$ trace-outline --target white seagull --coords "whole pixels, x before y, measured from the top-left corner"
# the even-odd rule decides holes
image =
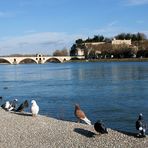
[[[31,111],[33,117],[37,116],[37,115],[39,111],[39,107],[34,99],[33,101],[32,99],[31,104],[32,102]]]

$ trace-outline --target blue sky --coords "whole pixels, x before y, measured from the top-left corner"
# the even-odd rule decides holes
[[[135,33],[140,32],[144,32],[148,37],[148,21],[147,17],[148,11],[148,0],[0,0],[0,55],[17,54],[36,54],[34,53],[52,54],[56,49],[70,48],[76,39],[81,38],[85,39],[88,37],[92,37],[95,35],[103,35],[108,37],[112,37],[120,33],[125,32]]]

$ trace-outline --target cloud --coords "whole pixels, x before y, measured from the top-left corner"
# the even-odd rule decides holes
[[[117,34],[124,33],[135,33],[139,32],[144,33],[148,38],[148,32],[147,30],[143,30],[139,29],[138,31],[138,29],[130,28],[126,26],[121,25],[117,22],[119,21],[114,21],[112,22],[111,22],[101,28],[99,28],[93,31],[92,33],[94,36],[94,34],[96,35],[101,34],[105,36],[106,37],[113,37],[117,35]],[[137,23],[141,24],[144,23],[142,20],[140,20],[135,23]]]
[[[141,5],[148,4],[148,0],[127,0],[126,3],[128,5]]]
[[[113,21],[109,23],[108,26],[111,26],[109,27],[117,25],[118,21]]]
[[[57,49],[61,49],[65,47],[70,48],[74,41],[83,36],[78,35],[74,35],[61,32],[42,32],[38,33],[35,33],[29,34],[22,36],[14,37],[4,38],[0,40],[0,55],[18,54],[35,54],[39,52],[39,53],[48,54],[52,54],[53,51]]]

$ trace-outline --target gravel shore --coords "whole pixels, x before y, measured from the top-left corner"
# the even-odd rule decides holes
[[[1,130],[0,133],[0,148],[132,148],[130,147],[137,148],[148,148],[148,136],[145,138],[136,138],[133,134],[122,132],[115,131],[110,129],[108,129],[109,134],[100,135],[95,132],[93,126],[89,126],[89,125],[71,122],[63,121],[39,115],[35,118],[34,118],[29,114],[31,113],[22,114],[18,114],[12,113],[5,111],[0,108],[0,118],[1,116],[0,123]]]

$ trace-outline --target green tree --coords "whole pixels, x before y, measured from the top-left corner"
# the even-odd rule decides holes
[[[78,39],[74,42],[77,44],[82,44],[83,42],[83,40],[82,39]]]

